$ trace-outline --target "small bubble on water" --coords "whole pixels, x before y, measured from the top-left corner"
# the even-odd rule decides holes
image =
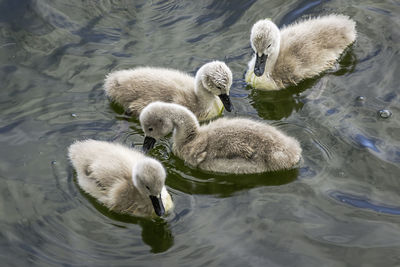
[[[363,96],[358,96],[356,99],[357,102],[364,102],[366,98]]]
[[[72,112],[71,117],[72,117],[76,118],[77,116],[77,114],[73,113]]]
[[[390,117],[392,116],[392,112],[391,111],[386,109],[381,109],[383,110],[379,110],[378,113],[378,114],[380,117],[385,119]]]

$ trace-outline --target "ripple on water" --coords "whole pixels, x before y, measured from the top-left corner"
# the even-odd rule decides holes
[[[400,147],[390,144],[379,138],[375,137],[371,137],[367,136],[359,131],[358,129],[353,127],[351,130],[350,139],[360,148],[365,148],[376,156],[380,159],[386,161],[396,163],[400,163]]]
[[[326,129],[322,127],[317,130],[313,128],[313,126],[306,123],[281,122],[283,121],[271,123],[281,129],[289,135],[295,137],[300,143],[303,151],[302,154],[302,159],[300,163],[300,169],[299,178],[305,178],[322,177],[326,170],[327,164],[324,164],[334,158],[331,142],[335,141],[330,132]]]
[[[361,147],[369,148],[370,149],[376,152],[380,152],[380,150],[376,147],[377,143],[381,143],[382,141],[376,138],[368,138],[365,136],[361,134],[356,134],[354,137],[354,141]]]
[[[372,200],[364,196],[359,196],[343,193],[345,192],[335,191],[330,191],[329,196],[341,202],[351,206],[363,209],[366,209],[382,213],[393,215],[400,215],[400,206],[396,207],[396,206],[387,205],[383,203],[376,203]]]

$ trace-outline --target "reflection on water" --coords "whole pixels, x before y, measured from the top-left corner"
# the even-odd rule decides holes
[[[0,0],[0,253],[3,266],[60,266],[64,265],[117,266],[155,266],[161,264],[167,266],[362,266],[400,266],[400,198],[398,193],[400,186],[400,103],[398,81],[400,37],[397,3],[388,0],[377,2],[361,0],[341,1],[299,0],[217,1],[122,1]],[[224,116],[243,116],[266,121],[300,140],[303,151],[303,159],[298,169],[257,175],[217,175],[190,168],[172,154],[170,135],[159,141],[152,155],[162,161],[168,172],[167,185],[176,207],[173,213],[161,219],[144,219],[114,214],[80,191],[73,179],[72,169],[66,157],[66,148],[75,140],[88,138],[117,141],[141,149],[143,134],[137,118],[126,116],[121,108],[109,102],[101,87],[106,73],[114,70],[146,65],[175,68],[193,74],[205,63],[213,59],[225,61],[232,71],[234,80],[230,94],[236,110]],[[246,87],[243,77],[252,54],[249,39],[251,25],[259,19],[269,17],[280,26],[287,25],[303,17],[342,12],[357,21],[358,40],[348,49],[334,69],[298,85],[276,92],[262,92]],[[393,114],[388,119],[379,116],[379,110],[388,110]]]
[[[86,197],[86,198],[96,209],[98,211],[111,219],[117,221],[113,224],[118,227],[127,228],[123,225],[119,225],[118,221],[131,224],[135,224],[139,225],[142,229],[142,234],[141,234],[143,242],[151,247],[151,252],[156,253],[164,252],[170,248],[173,244],[174,239],[171,231],[167,221],[163,220],[162,218],[152,219],[135,217],[116,213],[108,209],[82,190],[80,189],[80,193]],[[76,186],[78,187],[77,181],[75,181]]]
[[[298,169],[287,170],[260,174],[241,175],[223,174],[217,174],[205,172],[198,169],[194,169],[184,164],[184,161],[172,155],[170,155],[167,160],[163,160],[163,164],[168,170],[169,178],[175,177],[167,181],[167,185],[180,191],[191,195],[195,194],[197,195],[201,194],[214,195],[220,197],[228,197],[236,192],[261,186],[276,186],[286,184],[294,181],[298,175]],[[162,157],[157,157],[157,154],[162,154],[166,152],[155,151],[151,153],[156,157],[165,159]]]
[[[276,91],[270,91],[252,90],[249,96],[251,100],[250,102],[257,111],[259,117],[270,120],[278,120],[286,118],[290,116],[294,112],[298,111],[302,108],[304,104],[298,96],[299,93],[303,91],[300,86],[296,88],[292,88]],[[310,86],[306,84],[305,88],[309,88]],[[308,84],[311,81],[307,81]]]
[[[400,207],[392,207],[382,204],[375,204],[373,203],[369,200],[364,197],[356,196],[349,195],[341,192],[334,191],[330,193],[330,196],[342,202],[359,208],[368,209],[382,213],[385,213],[395,215],[400,215]]]

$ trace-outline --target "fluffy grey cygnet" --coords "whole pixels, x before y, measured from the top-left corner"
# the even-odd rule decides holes
[[[232,73],[228,66],[223,62],[219,61],[213,61],[202,66],[197,72],[195,78],[188,74],[177,70],[151,67],[139,67],[134,69],[122,70],[113,72],[107,75],[104,84],[104,89],[107,95],[114,101],[122,105],[129,114],[138,116],[144,107],[150,103],[156,101],[160,101],[180,104],[186,106],[197,116],[200,121],[208,120],[221,114],[224,107],[228,111],[232,111],[232,105],[229,97],[229,93],[232,82]]]
[[[142,128],[146,136],[143,148],[145,153],[154,146],[155,140],[167,135],[173,131],[173,152],[191,166],[210,171],[222,173],[256,173],[294,168],[300,160],[301,154],[301,148],[297,140],[284,134],[276,128],[267,124],[243,118],[221,118],[213,121],[206,125],[200,126],[194,114],[189,110],[181,105],[159,102],[153,102],[144,108],[139,118]]]
[[[277,90],[291,85],[295,85],[304,79],[313,77],[333,67],[339,57],[347,46],[354,42],[356,38],[355,22],[347,16],[333,14],[314,18],[308,19],[291,24],[279,30],[277,26],[269,19],[260,20],[253,25],[251,32],[250,42],[255,54],[248,66],[248,70],[246,74],[246,82],[258,89],[271,90]]]
[[[76,141],[68,148],[68,155],[71,162],[77,173],[78,184],[82,189],[102,203],[110,209],[116,212],[137,216],[151,216],[155,214],[161,217],[164,213],[173,209],[173,202],[164,185],[166,177],[166,173],[161,163],[156,160],[146,156],[142,153],[119,144],[93,140]]]

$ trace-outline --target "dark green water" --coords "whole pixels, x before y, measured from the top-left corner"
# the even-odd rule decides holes
[[[400,91],[399,87],[400,5],[399,1],[283,1],[279,0],[261,1],[156,1],[0,0],[0,266],[352,266],[400,266]],[[213,59],[224,60],[232,70],[234,78],[231,94],[236,111],[226,116],[247,116],[270,122],[301,141],[304,159],[300,169],[269,174],[245,176],[216,175],[189,168],[170,152],[171,141],[168,137],[160,142],[151,154],[161,160],[168,171],[167,185],[176,205],[174,213],[162,219],[140,219],[111,213],[83,193],[76,185],[73,170],[66,157],[66,149],[74,140],[88,138],[119,141],[129,145],[142,143],[143,137],[138,120],[125,118],[119,109],[108,102],[101,88],[105,75],[113,70],[145,65],[176,68],[193,73],[203,64]],[[336,69],[298,86],[277,92],[262,92],[246,88],[243,77],[252,53],[249,42],[250,27],[260,18],[271,17],[280,27],[306,15],[316,15],[342,12],[357,21],[358,39],[342,58]],[[388,119],[381,119],[376,112],[381,109],[388,109],[394,114]],[[365,101],[356,101],[357,96],[364,96]]]

